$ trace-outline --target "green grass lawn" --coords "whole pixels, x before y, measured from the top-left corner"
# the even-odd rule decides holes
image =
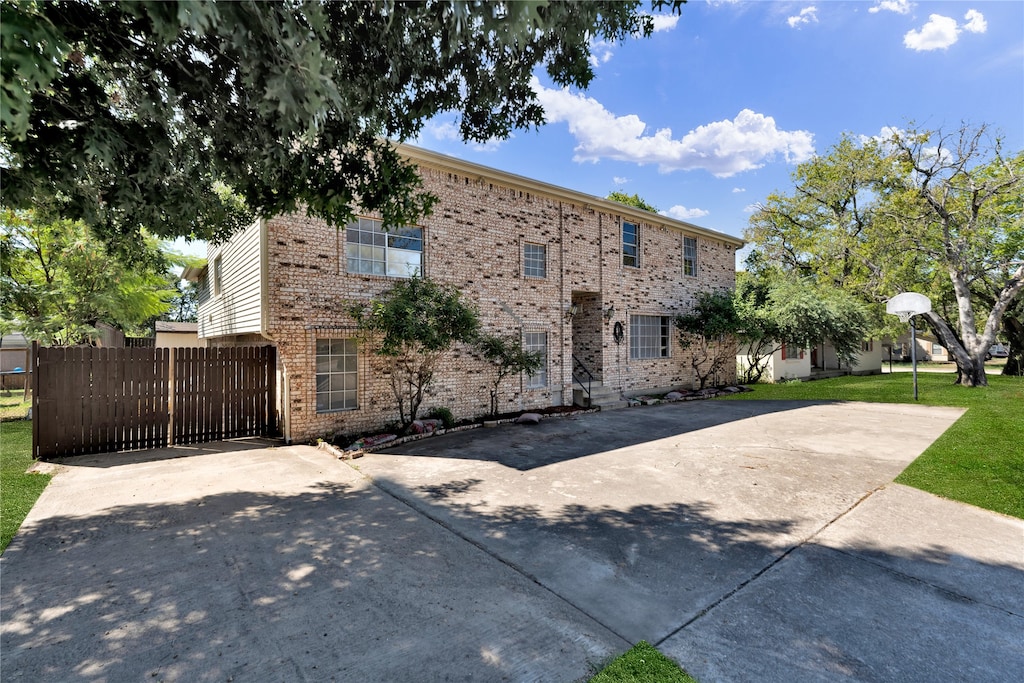
[[[645,641],[640,641],[631,649],[614,660],[594,677],[588,683],[698,683],[677,665]]]
[[[945,497],[1024,519],[1024,378],[989,375],[989,387],[967,388],[954,385],[951,374],[919,373],[919,405],[964,407],[968,411],[941,436],[897,478],[897,482]],[[913,403],[912,376],[909,372],[857,377],[844,377],[810,382],[754,385],[754,391],[719,400],[835,400],[898,403]]]
[[[32,424],[29,420],[0,422],[0,554],[5,550],[31,508],[50,480],[51,475],[29,474],[25,471],[34,463],[31,455],[32,433]]]

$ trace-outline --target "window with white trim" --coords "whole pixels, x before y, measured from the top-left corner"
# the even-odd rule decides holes
[[[683,274],[686,276],[697,276],[697,238],[683,236]]]
[[[523,272],[525,277],[546,278],[546,245],[530,243],[524,243],[523,248]]]
[[[222,258],[220,254],[214,258],[212,271],[213,289],[213,295],[216,296],[220,295],[222,288]]]
[[[630,359],[639,359],[664,358],[669,357],[670,321],[669,316],[639,315],[630,315]]]
[[[339,339],[321,338],[316,340],[316,413],[325,413],[356,409],[358,405],[358,348],[357,341],[353,339]]]
[[[422,274],[423,232],[422,228],[410,226],[387,226],[386,231],[382,222],[378,220],[360,218],[346,225],[346,245],[347,273],[366,274],[407,278]]]
[[[548,374],[547,369],[548,361],[547,338],[547,332],[526,332],[524,335],[524,350],[528,352],[540,353],[541,359],[540,369],[534,374],[528,375],[525,388],[532,389],[545,388],[548,383]]]
[[[868,340],[866,341],[862,341],[862,352],[873,352],[873,340]]]
[[[639,225],[622,220],[621,226],[622,246],[622,262],[624,266],[635,267],[639,267]]]
[[[795,360],[803,357],[803,350],[794,342],[787,342],[783,345],[782,352],[782,360]]]

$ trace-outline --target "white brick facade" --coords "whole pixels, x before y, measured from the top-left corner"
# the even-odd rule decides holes
[[[420,167],[425,188],[439,198],[432,215],[422,219],[424,276],[453,285],[478,309],[484,330],[520,336],[530,332],[547,332],[548,348],[547,387],[527,388],[527,377],[508,378],[503,385],[499,412],[572,403],[572,358],[575,353],[605,385],[626,392],[693,385],[688,355],[679,347],[672,330],[668,358],[630,359],[630,315],[670,316],[689,309],[698,291],[734,287],[734,258],[741,241],[726,235],[415,148],[402,147]],[[317,338],[354,338],[356,326],[346,312],[352,304],[385,292],[397,278],[347,273],[345,231],[303,216],[282,216],[261,221],[261,339],[277,346],[281,373],[282,423],[292,441],[377,429],[397,419],[397,410],[381,362],[360,348],[358,364],[358,409],[331,413],[317,413],[315,347]],[[448,407],[458,419],[488,412],[491,368],[470,349],[460,345],[446,355],[424,401],[421,414],[433,407]],[[639,224],[640,267],[623,266],[620,220]],[[546,278],[524,276],[524,243],[546,247]],[[683,276],[683,235],[698,239],[698,276]],[[224,327],[205,315],[231,315],[230,310],[203,302],[199,316],[209,330]],[[211,343],[252,342],[249,336],[212,338]],[[211,263],[232,242],[210,250]],[[616,342],[616,322],[622,331],[621,343]]]

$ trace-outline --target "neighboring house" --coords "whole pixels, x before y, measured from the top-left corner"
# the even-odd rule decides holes
[[[24,389],[26,380],[26,373],[30,367],[31,349],[31,342],[19,331],[13,331],[0,337],[0,378],[0,389]]]
[[[358,339],[348,307],[384,293],[399,279],[416,273],[457,287],[478,310],[484,331],[514,335],[545,359],[537,375],[510,378],[502,385],[501,412],[572,404],[574,357],[593,375],[593,389],[618,394],[694,386],[689,357],[677,344],[671,316],[690,309],[698,291],[732,289],[735,281],[735,251],[743,245],[740,239],[667,217],[402,144],[399,150],[419,167],[425,189],[440,198],[432,213],[414,226],[383,226],[373,214],[364,214],[341,230],[299,214],[263,219],[208,252],[208,267],[186,270],[185,277],[199,282],[199,336],[213,345],[274,344],[277,348],[282,425],[287,439],[301,441],[336,433],[353,433],[376,429],[398,417],[384,366]],[[459,345],[446,355],[422,408],[447,407],[458,417],[473,417],[489,411],[488,383],[494,372],[472,349]]]
[[[927,332],[918,329],[916,333],[917,349],[917,361],[952,362],[947,349],[938,342],[937,338]],[[909,331],[898,338],[892,345],[892,357],[894,361],[910,361],[912,340]]]
[[[203,347],[207,346],[207,340],[198,338],[198,322],[184,322],[156,321],[154,325],[155,337],[155,346],[159,348]]]
[[[845,375],[857,375],[880,374],[882,363],[882,344],[876,340],[866,340],[862,342],[861,349],[851,364],[842,364],[837,357],[834,346],[827,342],[823,342],[810,349],[801,348],[795,344],[785,344],[775,351],[767,362],[762,381],[767,382],[776,382],[795,379],[804,380]],[[740,353],[736,359],[741,369],[749,363],[748,355]]]

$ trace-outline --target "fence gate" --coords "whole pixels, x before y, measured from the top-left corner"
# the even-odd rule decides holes
[[[249,436],[276,436],[276,349],[269,347],[179,348],[49,348],[33,346],[33,454],[38,458],[161,447]]]

